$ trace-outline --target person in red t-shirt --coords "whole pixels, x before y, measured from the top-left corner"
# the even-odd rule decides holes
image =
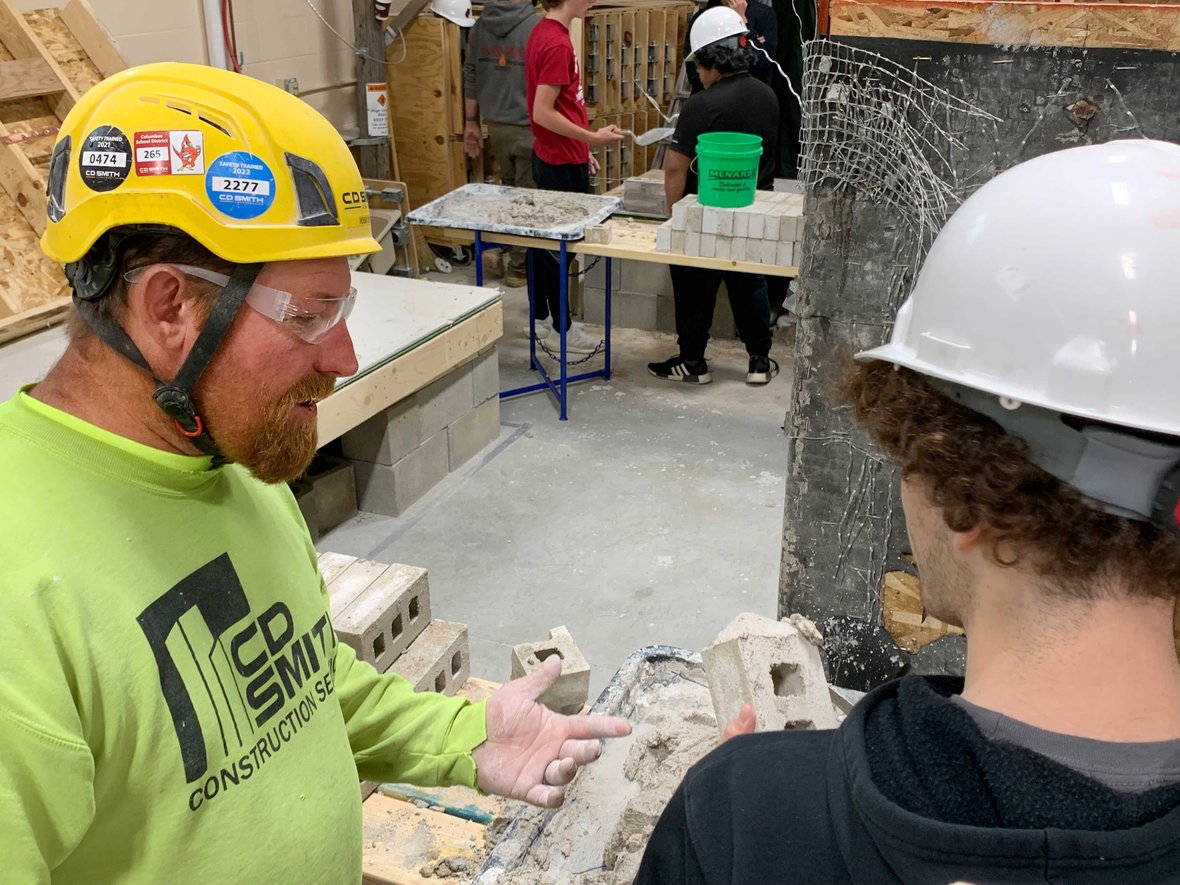
[[[621,141],[623,136],[618,127],[609,124],[591,132],[583,97],[577,60],[569,34],[569,25],[574,19],[585,17],[594,0],[540,0],[547,14],[530,33],[526,51],[526,86],[531,128],[534,138],[533,173],[538,189],[585,193],[590,191],[589,175],[597,171],[597,164],[589,150],[589,145],[604,145]],[[531,264],[535,316],[538,322],[538,338],[552,337],[547,343],[552,348],[557,348],[558,336],[556,325],[551,331],[540,322],[552,314],[555,325],[559,312],[559,265],[555,253],[534,249]],[[591,353],[599,344],[567,318],[567,351],[577,353]]]

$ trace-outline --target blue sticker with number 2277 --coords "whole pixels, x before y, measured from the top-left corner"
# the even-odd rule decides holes
[[[275,197],[275,179],[273,173],[263,160],[248,152],[237,151],[221,155],[208,166],[205,179],[206,192],[211,203],[222,213],[235,219],[250,219],[259,216],[271,206]]]

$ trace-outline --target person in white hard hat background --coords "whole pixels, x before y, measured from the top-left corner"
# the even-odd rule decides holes
[[[525,56],[528,37],[540,19],[530,0],[486,0],[468,38],[464,60],[465,152],[472,158],[481,155],[483,139],[481,117],[487,124],[492,150],[498,162],[501,183],[507,186],[535,188],[532,167],[534,137],[530,127],[525,75]],[[526,251],[519,246],[505,250],[507,261],[503,269],[505,284],[512,288],[526,284]],[[498,256],[500,250],[489,250],[485,255]]]
[[[859,421],[901,473],[901,503],[920,575],[924,611],[967,632],[966,678],[906,676],[869,692],[836,731],[740,735],[690,770],[656,827],[636,882],[927,883],[1173,883],[1180,875],[1180,674],[1172,626],[1180,584],[1180,399],[1174,369],[1180,310],[1175,284],[1180,253],[1180,146],[1144,139],[1068,149],[1039,157],[1000,174],[965,201],[939,234],[886,345],[860,354],[844,383],[844,395]]]
[[[462,28],[471,28],[474,23],[471,0],[431,0],[429,8],[431,12],[454,23]]]
[[[706,10],[722,5],[736,11],[746,25],[749,40],[754,45],[761,47],[769,57],[756,52],[754,62],[750,69],[752,75],[770,85],[775,74],[771,61],[775,56],[778,46],[778,22],[774,9],[760,0],[708,0]],[[685,67],[692,95],[705,89],[694,62],[686,60]],[[684,52],[686,59],[692,52],[690,39],[692,27],[705,10],[694,13],[690,20],[684,41]]]
[[[772,89],[749,74],[755,53],[748,41],[746,25],[738,13],[724,5],[705,10],[697,18],[690,33],[691,58],[695,63],[706,90],[688,97],[680,114],[664,160],[666,202],[671,207],[685,195],[697,193],[698,178],[694,167],[698,136],[711,132],[736,132],[759,136],[763,140],[756,187],[763,190],[772,190],[777,154],[780,106]],[[778,373],[778,365],[769,355],[772,340],[767,285],[763,275],[670,265],[679,353],[665,361],[648,363],[649,372],[655,377],[674,382],[705,384],[712,380],[705,354],[719,287],[724,281],[738,334],[748,352],[747,384],[766,384]]]
[[[588,146],[618,143],[624,137],[616,125],[608,125],[590,131],[576,55],[568,32],[572,20],[583,18],[593,5],[593,0],[540,0],[547,14],[530,34],[526,54],[526,78],[527,98],[534,141],[533,169],[536,186],[541,189],[589,194],[591,175],[597,171],[597,164]],[[556,254],[543,250],[532,250],[531,279],[534,295],[533,305],[537,336],[552,352],[558,350],[559,286],[560,267]],[[571,353],[592,353],[600,343],[567,317],[567,350]],[[551,329],[543,320],[550,317],[554,324]]]

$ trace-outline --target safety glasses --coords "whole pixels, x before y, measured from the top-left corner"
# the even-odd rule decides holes
[[[245,302],[255,311],[275,321],[289,332],[310,343],[318,342],[334,327],[348,318],[355,304],[357,290],[351,286],[343,296],[331,297],[299,296],[255,282],[245,297]],[[186,275],[202,279],[223,287],[228,284],[231,277],[208,269],[184,264],[170,264]],[[128,282],[135,282],[146,268],[139,268],[124,275]]]

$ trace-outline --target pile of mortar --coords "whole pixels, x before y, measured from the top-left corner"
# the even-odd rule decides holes
[[[590,218],[602,209],[601,202],[595,202],[577,194],[548,191],[533,191],[509,196],[490,194],[457,193],[447,197],[440,215],[455,221],[464,220],[486,222],[506,226],[542,230],[576,226]]]

